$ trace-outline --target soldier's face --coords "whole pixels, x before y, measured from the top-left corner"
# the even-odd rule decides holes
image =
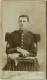
[[[19,25],[21,30],[27,30],[29,22],[28,23],[27,17],[20,17],[19,20]]]

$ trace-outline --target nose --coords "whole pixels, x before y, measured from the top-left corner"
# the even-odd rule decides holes
[[[23,24],[23,21],[20,22]]]

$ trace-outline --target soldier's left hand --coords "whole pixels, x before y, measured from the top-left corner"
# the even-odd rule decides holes
[[[28,56],[29,54],[29,52],[27,50],[21,49],[21,53],[23,56],[24,57]]]

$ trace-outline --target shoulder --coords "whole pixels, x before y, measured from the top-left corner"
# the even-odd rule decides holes
[[[34,33],[30,31],[28,31],[28,34],[33,35],[34,35]]]
[[[11,36],[12,36],[15,35],[13,36],[17,35],[18,32],[19,34],[19,30],[14,30],[16,31],[11,32]]]
[[[41,37],[40,34],[37,34],[30,31],[27,32],[31,35],[32,38],[33,36],[34,41],[37,42],[41,41]]]

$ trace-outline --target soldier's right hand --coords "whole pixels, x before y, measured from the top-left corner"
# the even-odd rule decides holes
[[[20,52],[21,52],[21,47],[17,47],[17,51]]]
[[[11,58],[12,56],[12,54],[8,54],[8,58]]]

